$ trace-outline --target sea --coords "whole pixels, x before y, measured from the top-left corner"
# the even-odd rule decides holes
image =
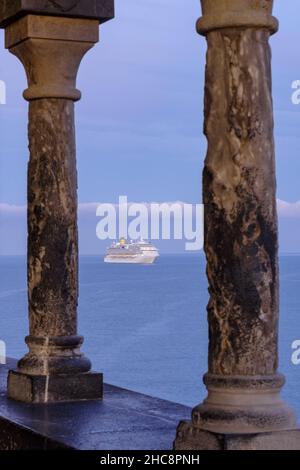
[[[102,371],[106,382],[157,397],[191,406],[199,404],[205,396],[205,390],[201,378],[207,369],[208,332],[206,306],[208,301],[207,282],[205,274],[205,260],[202,254],[181,254],[177,255],[162,255],[155,265],[104,264],[102,256],[82,256],[80,260],[80,292],[78,313],[79,331],[85,338],[83,350],[92,361],[94,370]],[[280,371],[285,374],[287,382],[282,395],[295,409],[300,420],[300,366],[292,363],[292,343],[300,338],[300,254],[280,256],[281,301],[280,332]],[[26,258],[21,256],[1,256],[0,261],[0,339],[6,343],[7,356],[19,358],[27,351],[23,339],[28,333],[26,282]]]

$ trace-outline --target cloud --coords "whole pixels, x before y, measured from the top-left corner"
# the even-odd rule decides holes
[[[22,215],[26,213],[26,206],[18,205],[13,205],[5,203],[0,203],[0,215]]]
[[[283,217],[283,218],[287,217],[292,218],[300,218],[300,201],[292,202],[282,201],[284,200],[277,199],[277,203],[278,213],[279,217]]]
[[[26,253],[26,242],[27,238],[26,225],[26,205],[16,205],[5,203],[0,203],[0,254],[10,255]],[[300,201],[294,202],[289,202],[278,199],[278,211],[280,224],[279,228],[280,240],[280,249],[281,253],[290,252],[299,252],[300,223]],[[80,250],[81,254],[87,254],[104,253],[107,246],[107,241],[103,242],[96,237],[96,224],[98,220],[96,216],[96,210],[99,204],[98,202],[79,203],[79,214]],[[184,252],[184,244],[179,241],[161,241],[157,244],[162,253],[169,253]],[[173,201],[166,204],[175,204],[183,205],[183,201]],[[120,204],[113,204],[117,211]],[[144,204],[149,208],[150,202]]]
[[[277,203],[278,213],[279,217],[285,217],[300,218],[300,201],[292,202],[288,202],[277,198]],[[5,203],[0,203],[0,215],[24,215],[26,212],[26,205],[16,205]],[[80,203],[78,209],[79,215],[95,215],[97,207],[102,203],[99,202],[91,202],[87,203]],[[180,201],[169,201],[164,203],[169,205],[176,204],[182,206],[187,203]],[[151,202],[146,202],[142,201],[144,202],[139,202],[149,208],[150,204],[163,204],[163,202],[154,201],[150,203]],[[116,209],[118,208],[119,204],[113,204]],[[128,205],[134,204],[136,202],[128,202]]]

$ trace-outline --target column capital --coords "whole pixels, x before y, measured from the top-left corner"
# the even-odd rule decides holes
[[[62,98],[76,101],[81,98],[81,93],[76,88],[76,79],[79,66],[82,59],[86,52],[94,46],[99,40],[99,25],[98,20],[88,19],[33,15],[28,15],[7,26],[5,30],[5,45],[22,63],[26,71],[29,87],[24,93],[24,98],[29,101],[44,98]]]
[[[201,0],[202,10],[203,15],[197,22],[197,29],[198,33],[204,36],[211,31],[226,28],[265,28],[269,30],[271,34],[275,33],[278,29],[279,24],[277,19],[272,16],[273,4],[273,0]]]

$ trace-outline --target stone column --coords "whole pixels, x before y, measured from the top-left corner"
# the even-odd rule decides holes
[[[226,435],[267,433],[295,429],[295,415],[281,399],[280,391],[285,379],[278,371],[278,279],[276,191],[271,84],[271,55],[268,38],[278,30],[278,22],[272,15],[273,0],[202,0],[203,17],[197,23],[197,31],[206,37],[208,46],[205,88],[205,133],[208,143],[203,180],[203,195],[205,207],[205,248],[210,298],[208,309],[209,335],[209,369],[203,380],[209,393],[206,400],[193,410],[192,423],[180,423],[175,444],[176,449],[226,447]]]
[[[19,58],[25,68],[28,80],[28,88],[24,93],[24,98],[29,101],[29,140],[30,158],[28,168],[28,275],[29,335],[26,339],[29,351],[18,363],[18,368],[9,372],[8,383],[8,397],[21,401],[38,403],[102,398],[102,374],[90,372],[91,363],[80,350],[83,339],[77,332],[78,270],[77,201],[77,180],[74,117],[74,103],[82,96],[76,88],[76,76],[81,61],[86,52],[98,42],[99,22],[113,16],[113,1],[73,1],[49,2],[34,0],[19,8],[20,2],[1,2],[1,26],[5,27],[6,48]]]

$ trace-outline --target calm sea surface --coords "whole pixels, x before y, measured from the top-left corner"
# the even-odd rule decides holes
[[[95,370],[103,371],[107,382],[188,405],[198,404],[205,396],[201,378],[206,369],[207,355],[207,338],[206,305],[208,300],[204,256],[184,255],[161,256],[157,264],[151,266],[133,265],[114,265],[104,264],[101,257],[81,257],[80,273],[79,332],[85,336],[84,351],[92,361]],[[280,257],[281,271],[281,317],[280,340],[280,368],[287,378],[287,384],[283,395],[296,408],[300,419],[299,389],[300,385],[300,366],[294,366],[291,361],[291,343],[300,337],[300,256],[289,255]],[[8,356],[19,357],[25,352],[24,337],[27,333],[26,278],[26,265],[24,257],[0,257],[0,338],[6,342]]]

